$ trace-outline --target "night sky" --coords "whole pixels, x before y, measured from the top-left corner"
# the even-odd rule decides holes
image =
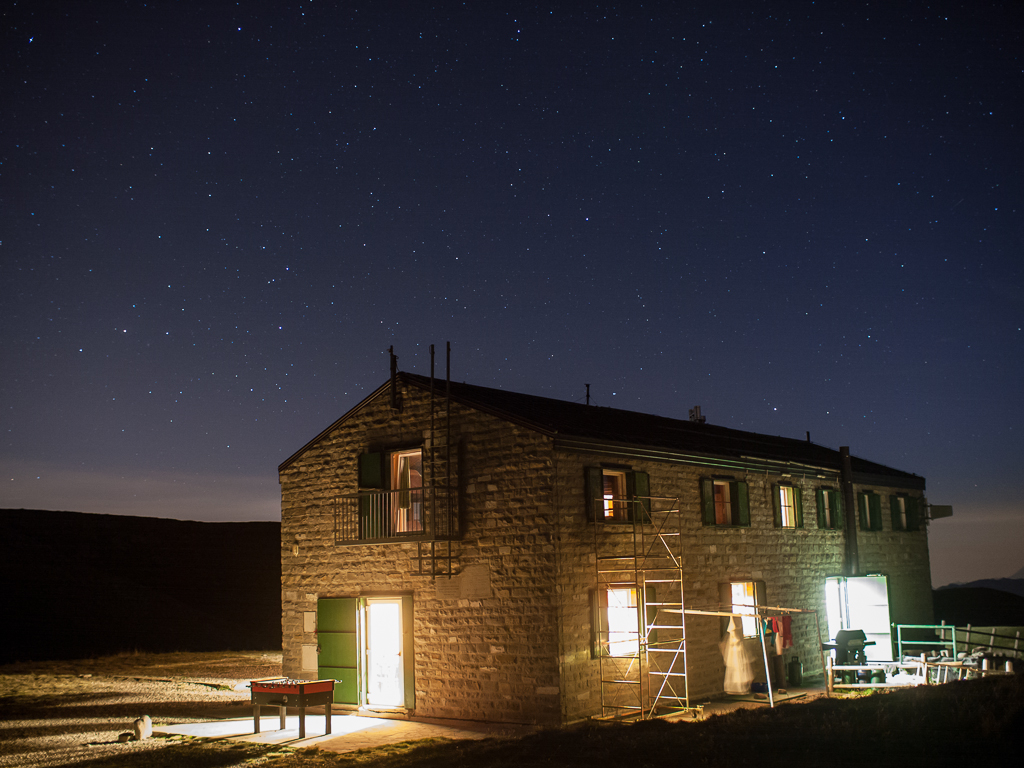
[[[823,2],[504,6],[495,3],[81,2],[3,3],[0,96],[1,506],[221,520],[276,519],[280,513],[276,466],[387,379],[391,344],[401,369],[429,375],[428,345],[451,342],[453,379],[580,402],[590,382],[593,403],[681,418],[699,404],[710,423],[813,441],[926,477],[930,503],[954,505],[955,516],[930,525],[934,584],[1011,575],[1024,566],[1023,448],[1024,306],[1022,115],[1024,3]]]

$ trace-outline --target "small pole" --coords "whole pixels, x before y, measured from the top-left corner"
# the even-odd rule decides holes
[[[591,384],[587,383],[585,384],[586,390],[586,405],[588,405],[589,407],[590,401],[590,385]]]
[[[757,622],[758,632],[762,648],[766,677],[766,685],[769,697],[770,707],[774,708],[774,700],[772,691],[771,676],[768,659],[766,643],[765,639],[763,621],[759,613],[755,612],[755,619]]]

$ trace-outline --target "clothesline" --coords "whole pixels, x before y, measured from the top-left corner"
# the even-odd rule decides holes
[[[825,669],[824,654],[821,641],[820,624],[817,610],[811,609],[801,609],[776,606],[750,606],[756,613],[739,613],[732,611],[692,609],[667,609],[668,611],[692,615],[749,618],[755,617],[759,619],[768,612],[775,612],[782,615],[799,614],[813,614],[815,620],[819,657],[823,672]],[[768,691],[770,706],[774,707],[774,698],[772,694],[768,664],[768,657],[764,630],[759,620],[758,633],[764,660],[766,677],[768,681]]]

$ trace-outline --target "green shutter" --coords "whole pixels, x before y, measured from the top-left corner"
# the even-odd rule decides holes
[[[816,491],[817,523],[818,529],[823,529],[826,527],[825,508],[825,491],[819,487]]]
[[[871,530],[882,530],[881,517],[881,500],[878,494],[873,493],[868,495],[869,507],[869,518],[871,526]]]
[[[902,527],[898,509],[899,497],[895,495],[890,495],[889,500],[892,530],[897,531],[902,530]]]
[[[905,499],[906,519],[907,523],[906,530],[911,531],[917,531],[920,527],[918,505],[918,499],[915,497],[908,497]]]
[[[780,499],[781,492],[780,485],[776,484],[772,484],[771,489],[774,527],[778,528],[782,527],[781,498]]]
[[[702,521],[704,526],[712,526],[716,525],[715,516],[714,491],[714,481],[710,478],[702,478],[700,482],[702,510]]]
[[[410,710],[415,708],[415,664],[413,595],[402,596],[402,647],[404,674],[404,685],[405,707]]]
[[[375,489],[385,489],[384,453],[364,453],[359,456],[359,475],[358,479],[360,488]]]
[[[857,503],[859,516],[860,530],[869,530],[868,521],[867,498],[865,494],[858,494],[857,499]]]
[[[587,520],[591,522],[602,518],[597,514],[598,504],[598,499],[603,498],[603,470],[599,467],[587,467],[585,470],[585,505]]]
[[[802,488],[795,485],[793,489],[794,501],[795,523],[795,528],[803,528],[802,494]]]
[[[638,471],[626,473],[626,495],[629,500],[629,520],[646,523],[651,523],[651,508],[649,475],[645,472]]]
[[[741,526],[750,526],[750,520],[748,487],[746,482],[736,482],[732,484],[731,491],[733,495],[733,500],[734,509],[733,520],[734,524]]]
[[[319,679],[332,679],[336,681],[334,692],[334,703],[359,705],[358,660],[358,641],[357,620],[358,598],[318,599],[317,609],[318,675]]]
[[[835,522],[834,528],[838,530],[844,530],[844,522],[843,499],[842,495],[835,491],[827,491],[830,495],[830,509],[834,510],[834,514],[833,518]]]

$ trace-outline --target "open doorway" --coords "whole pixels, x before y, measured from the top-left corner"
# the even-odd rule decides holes
[[[335,703],[357,707],[403,708],[414,709],[413,596],[381,597],[321,598],[318,602],[317,622],[318,652],[317,672],[320,679],[335,679]]]
[[[868,661],[893,661],[887,576],[875,574],[861,577],[831,577],[826,579],[825,587],[829,637],[834,639],[840,629],[858,629],[864,631],[867,641],[875,644],[865,646],[865,655]]]
[[[403,706],[405,702],[405,685],[402,652],[403,627],[401,598],[368,598],[366,602],[367,629],[366,634],[366,700],[368,705],[390,707]]]

